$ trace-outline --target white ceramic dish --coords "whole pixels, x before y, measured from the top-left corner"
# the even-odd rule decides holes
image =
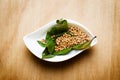
[[[42,53],[44,49],[44,47],[41,47],[37,42],[37,40],[45,39],[46,34],[49,29],[55,24],[56,24],[56,20],[55,20],[51,22],[50,22],[42,27],[41,27],[37,30],[29,34],[26,35],[26,37],[25,35],[23,39],[26,46],[35,56],[41,59],[42,59]],[[53,62],[59,62],[67,60],[81,53],[83,50],[72,50],[71,52],[66,55],[55,56],[55,57],[47,59],[43,59],[46,61]],[[66,19],[68,23],[69,25],[69,23],[72,24],[77,25],[79,27],[85,32],[92,38],[95,36],[83,25],[75,21],[68,19]],[[97,39],[94,39],[91,44],[91,47],[95,45],[97,43]]]

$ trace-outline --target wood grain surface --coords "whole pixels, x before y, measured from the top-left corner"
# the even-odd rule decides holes
[[[120,0],[0,0],[0,80],[120,80]],[[50,63],[40,60],[33,55],[29,51],[26,47],[23,41],[23,36],[39,28],[49,22],[55,19],[59,19],[62,18],[67,18],[78,21],[79,22],[86,26],[96,35],[98,40],[98,44],[90,49],[71,59],[67,61],[59,63]]]

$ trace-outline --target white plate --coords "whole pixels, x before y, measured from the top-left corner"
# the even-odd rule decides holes
[[[26,35],[26,37],[25,35],[23,39],[26,46],[35,56],[41,59],[42,59],[42,53],[45,48],[40,46],[37,41],[38,40],[45,39],[46,34],[49,29],[55,24],[56,24],[56,20],[55,20],[51,22],[50,22],[42,27],[41,27],[37,30],[29,34]],[[53,62],[59,62],[67,60],[81,53],[83,50],[72,50],[71,52],[65,55],[56,56],[52,58],[47,59],[43,59],[46,61]],[[92,38],[95,36],[83,25],[75,21],[68,19],[66,19],[69,25],[69,23],[70,23],[78,26]],[[97,43],[97,39],[94,39],[91,44],[91,47],[95,45]]]

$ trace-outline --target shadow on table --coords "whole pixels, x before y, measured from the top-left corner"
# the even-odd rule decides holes
[[[91,48],[89,49],[84,51],[78,55],[68,60],[61,62],[55,62],[57,63],[49,62],[45,61],[38,58],[32,54],[31,53],[28,49],[27,51],[29,56],[32,60],[33,62],[37,64],[37,65],[41,67],[41,66],[45,68],[58,69],[63,68],[67,68],[74,65],[75,63],[79,64],[82,60],[89,58],[93,56],[94,50],[95,49]]]

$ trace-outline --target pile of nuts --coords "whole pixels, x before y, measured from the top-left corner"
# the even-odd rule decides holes
[[[88,35],[84,32],[78,27],[74,25],[69,25],[68,28],[69,26],[68,32],[69,30],[69,34],[65,33],[61,36],[56,39],[56,43],[55,50],[56,52],[64,49],[67,48],[71,47],[78,44],[81,44],[90,40]]]

